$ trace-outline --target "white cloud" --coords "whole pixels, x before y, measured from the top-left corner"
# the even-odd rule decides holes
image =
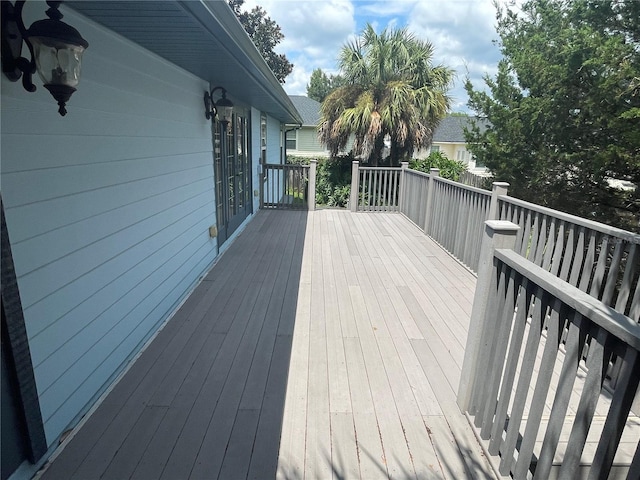
[[[464,89],[464,80],[468,75],[477,89],[483,85],[482,75],[495,73],[500,54],[498,48],[493,42],[498,36],[495,29],[495,8],[491,0],[431,0],[417,2],[409,17],[408,25],[410,30],[421,38],[429,40],[435,47],[434,61],[455,69],[457,78],[450,94],[453,98],[453,110],[466,110],[467,95]]]
[[[285,37],[283,42],[275,48],[280,53],[284,53],[294,65],[294,70],[286,79],[284,87],[289,94],[306,94],[306,87],[313,69],[320,68],[329,73],[336,73],[336,58],[341,47],[353,36],[356,29],[355,11],[353,3],[349,0],[300,0],[296,1],[278,0],[249,0],[243,5],[249,9],[259,4],[280,27]]]
[[[404,16],[412,10],[412,8],[421,0],[395,0],[391,1],[385,0],[375,0],[371,1],[362,1],[359,6],[360,9],[364,15],[375,17],[383,17]]]
[[[434,61],[454,68],[457,73],[457,80],[450,94],[454,99],[453,110],[466,110],[467,97],[463,87],[464,79],[468,74],[477,88],[483,87],[481,79],[485,73],[494,74],[500,57],[499,49],[491,41],[498,38],[495,29],[495,9],[491,0],[254,0],[247,0],[243,6],[249,9],[259,5],[264,8],[269,16],[280,26],[285,39],[276,49],[279,53],[284,53],[295,66],[293,71],[287,78],[283,88],[290,94],[306,94],[306,87],[313,69],[320,68],[331,75],[337,73],[337,57],[342,46],[357,35],[368,22],[379,31],[388,26],[396,28],[405,26],[418,37],[429,40],[435,48]]]

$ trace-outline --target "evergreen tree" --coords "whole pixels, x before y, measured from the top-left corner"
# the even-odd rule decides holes
[[[499,63],[497,76],[484,78],[489,90],[478,89],[466,81],[470,107],[491,124],[485,132],[475,129],[466,135],[473,154],[492,171],[497,179],[511,183],[510,194],[537,203],[624,228],[639,230],[640,211],[640,2],[628,0],[527,0],[519,13],[509,8],[498,11],[498,30],[503,58]],[[635,186],[635,190],[615,189],[616,182],[627,182]]]
[[[339,75],[332,75],[328,76],[322,69],[318,68],[313,71],[310,78],[310,82],[307,86],[307,96],[319,102],[323,102],[330,92],[341,86],[345,83],[343,77]]]
[[[246,0],[229,0],[229,4],[253,42],[280,83],[284,83],[286,77],[290,74],[293,69],[293,64],[287,59],[285,55],[275,53],[274,49],[284,38],[280,28],[275,21],[270,18],[262,7],[258,6],[249,11],[242,11],[241,8]]]

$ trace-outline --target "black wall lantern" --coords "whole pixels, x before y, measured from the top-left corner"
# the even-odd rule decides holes
[[[49,18],[34,22],[29,29],[25,28],[22,17],[22,11],[26,1],[16,1],[14,6],[8,1],[2,0],[2,32],[1,45],[3,73],[12,81],[16,81],[22,77],[23,87],[30,92],[34,92],[36,88],[32,81],[32,75],[37,71],[45,87],[59,104],[58,112],[63,116],[67,113],[65,105],[75,91],[79,81],[82,54],[89,44],[76,29],[61,21],[62,15],[58,9],[61,1],[46,1],[50,8],[45,12]],[[27,45],[31,59],[21,57],[23,41]]]
[[[205,117],[208,119],[214,118],[218,116],[220,121],[226,126],[232,121],[233,109],[234,105],[230,100],[226,98],[226,90],[222,87],[218,86],[209,92],[205,92],[204,96],[205,110]],[[222,97],[215,103],[213,99],[213,94],[218,90],[222,90]]]

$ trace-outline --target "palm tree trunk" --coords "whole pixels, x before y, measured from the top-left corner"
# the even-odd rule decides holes
[[[378,167],[382,158],[382,152],[384,148],[384,135],[379,135],[375,141],[374,148],[372,154],[370,158],[370,163],[373,159],[373,166]]]

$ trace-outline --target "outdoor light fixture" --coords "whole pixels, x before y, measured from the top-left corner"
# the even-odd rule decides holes
[[[61,1],[46,1],[50,8],[45,12],[49,18],[34,22],[27,31],[23,24],[22,13],[25,1],[16,1],[14,6],[8,1],[2,0],[2,36],[1,40],[2,68],[4,75],[14,82],[21,78],[25,91],[34,92],[36,88],[32,81],[32,75],[37,71],[45,87],[59,104],[58,112],[63,116],[67,113],[65,105],[75,91],[79,81],[82,54],[89,44],[75,28],[61,21],[62,15],[58,9]],[[28,47],[30,59],[22,57],[23,40]]]
[[[205,110],[205,117],[208,119],[214,118],[218,116],[220,121],[225,125],[227,125],[231,122],[233,113],[233,104],[230,100],[226,98],[226,90],[222,87],[218,86],[209,92],[205,92],[204,96]],[[213,99],[213,94],[218,90],[222,90],[222,97],[215,103]]]

